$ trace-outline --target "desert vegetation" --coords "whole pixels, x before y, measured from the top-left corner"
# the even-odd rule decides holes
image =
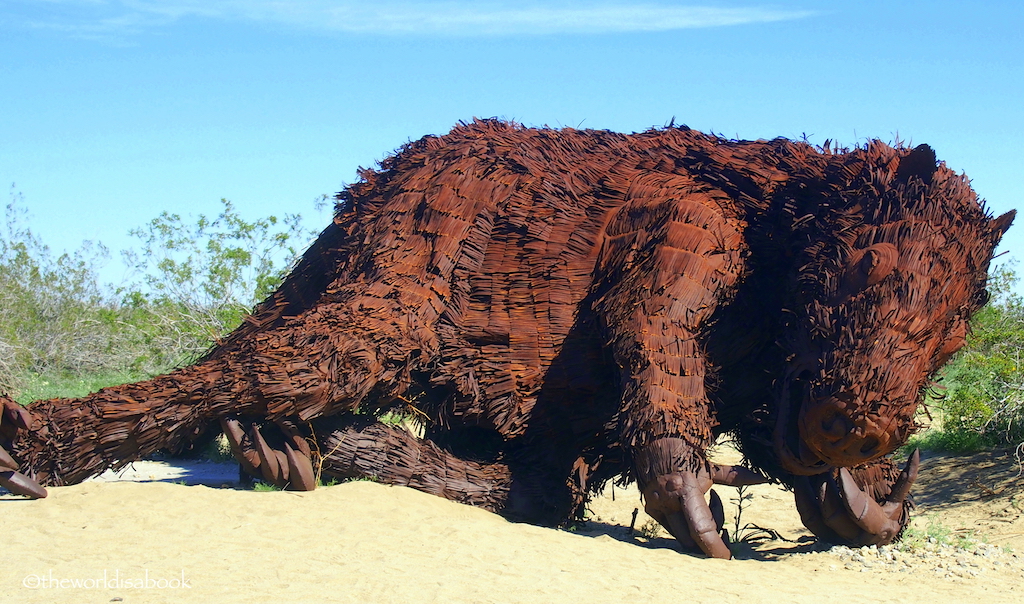
[[[1018,460],[1024,455],[1024,337],[1024,299],[1014,290],[1018,281],[1011,262],[995,266],[989,278],[990,300],[972,319],[966,346],[944,368],[922,414],[922,421],[927,428],[912,439],[907,448],[918,446],[927,449],[960,453],[976,451],[984,448],[1012,446],[1016,448]]]
[[[23,404],[42,398],[80,396],[102,387],[142,379],[190,362],[240,323],[254,305],[275,288],[293,260],[314,234],[304,231],[297,213],[245,221],[231,202],[222,199],[219,215],[188,218],[167,211],[129,232],[137,245],[120,253],[130,276],[119,285],[100,282],[100,267],[113,260],[108,249],[98,242],[87,242],[74,251],[56,253],[33,232],[23,198],[12,186],[0,235],[0,367],[0,392],[6,392]]]

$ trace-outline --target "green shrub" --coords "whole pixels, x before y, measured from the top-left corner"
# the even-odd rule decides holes
[[[1012,290],[1017,278],[1009,266],[1004,265],[995,269],[990,279],[991,301],[972,318],[971,331],[966,345],[943,371],[943,381],[947,389],[946,396],[936,403],[942,415],[941,436],[930,436],[947,449],[966,450],[995,445],[1018,444],[1024,442],[1024,336],[1024,301]]]
[[[908,441],[900,450],[900,458],[907,458],[916,449],[963,454],[976,452],[990,444],[980,433],[974,430],[950,430],[940,428],[936,429],[928,429],[911,437]]]
[[[0,280],[4,285],[0,290],[0,391],[16,392],[25,387],[29,375],[36,374],[76,374],[115,371],[123,366],[125,351],[123,335],[109,289],[99,286],[95,268],[108,256],[105,247],[87,242],[77,251],[54,257],[50,250],[25,224],[26,211],[20,206],[21,197],[12,190],[0,239]]]
[[[154,365],[180,365],[191,361],[209,348],[216,339],[237,327],[253,308],[279,285],[291,263],[300,252],[296,245],[302,245],[309,234],[302,231],[299,214],[288,214],[281,221],[274,215],[249,222],[241,218],[230,201],[221,198],[222,212],[212,220],[201,214],[191,225],[176,214],[164,212],[145,225],[129,232],[141,241],[141,249],[125,251],[122,255],[138,276],[137,282],[123,291],[123,310],[132,316],[130,321],[154,358],[147,360]],[[171,351],[178,358],[168,358],[166,351]]]
[[[0,240],[0,341],[0,390],[25,403],[40,398],[81,396],[100,387],[143,379],[192,361],[243,320],[252,307],[276,287],[309,234],[301,230],[299,215],[286,215],[283,220],[271,216],[250,222],[242,219],[228,200],[221,200],[222,210],[214,220],[200,215],[193,225],[167,211],[132,233],[141,243],[140,249],[123,252],[123,256],[136,273],[133,283],[118,290],[100,283],[96,272],[109,255],[102,245],[88,242],[76,251],[56,256],[28,227],[22,196],[12,188]]]
[[[23,385],[15,400],[23,404],[27,404],[32,401],[56,398],[78,398],[107,387],[147,379],[154,376],[152,374],[128,372],[124,371],[107,371],[103,372],[90,372],[77,375],[71,374],[29,374],[23,377],[22,381]]]

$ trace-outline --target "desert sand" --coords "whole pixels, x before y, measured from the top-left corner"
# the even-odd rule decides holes
[[[775,485],[760,485],[749,489],[740,521],[776,531],[781,538],[740,546],[738,559],[722,561],[681,553],[666,535],[652,530],[635,489],[610,488],[591,504],[591,520],[571,531],[511,523],[496,515],[405,488],[360,481],[306,492],[263,492],[169,482],[93,482],[51,489],[48,499],[31,501],[8,495],[1,497],[0,602],[136,603],[183,602],[595,602],[819,602],[838,596],[849,602],[1024,602],[1024,564],[1019,556],[989,547],[987,556],[961,552],[922,555],[896,554],[896,561],[875,563],[877,556],[849,558],[825,551],[801,528],[790,494]],[[938,521],[954,531],[974,532],[991,543],[1024,551],[1024,485],[1011,454],[997,451],[968,458],[925,457],[918,489],[918,524]],[[727,528],[733,528],[737,489],[716,487],[727,506]],[[629,528],[635,508],[640,508],[632,536]]]

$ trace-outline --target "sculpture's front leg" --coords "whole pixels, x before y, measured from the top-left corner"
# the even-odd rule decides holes
[[[744,243],[740,223],[731,200],[722,192],[681,175],[652,173],[639,176],[630,186],[629,198],[606,225],[606,240],[600,256],[592,306],[602,320],[622,376],[622,405],[619,416],[619,440],[632,456],[634,474],[645,497],[646,510],[687,548],[697,547],[711,557],[730,558],[730,550],[718,532],[723,522],[720,502],[712,493],[710,506],[705,497],[713,482],[713,472],[704,452],[712,444],[716,413],[705,391],[706,361],[700,335],[716,306],[725,299],[742,272]]]

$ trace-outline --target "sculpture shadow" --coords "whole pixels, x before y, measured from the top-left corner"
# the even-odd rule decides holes
[[[742,560],[775,561],[794,555],[827,550],[830,546],[810,536],[802,536],[794,541],[788,541],[779,539],[744,541],[731,544],[731,548],[734,558]],[[621,542],[649,549],[670,549],[686,555],[704,557],[702,553],[683,550],[677,541],[670,537],[659,536],[651,538],[643,537],[638,530],[620,525],[597,521],[585,521],[572,532],[584,537],[597,538],[606,536]]]

